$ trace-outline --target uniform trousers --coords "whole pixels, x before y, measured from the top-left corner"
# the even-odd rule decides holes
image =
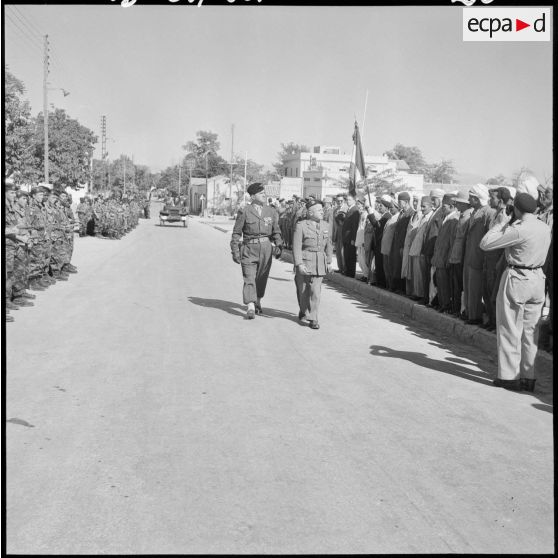
[[[483,298],[488,319],[488,324],[495,326],[496,320],[496,298],[493,296],[497,280],[501,278],[498,274],[497,264],[498,260],[493,257],[491,258],[489,254],[486,254],[483,270]]]
[[[262,243],[248,244],[242,244],[240,251],[242,272],[244,281],[243,292],[243,304],[256,303],[258,298],[262,298],[264,296],[268,278],[272,262],[272,246],[271,242],[267,241]]]
[[[6,242],[4,245],[5,247],[5,258],[6,274],[5,293],[5,297],[7,300],[11,300],[14,281],[14,274],[15,260],[17,248],[14,244]]]
[[[524,270],[518,271],[508,268],[504,272],[500,282],[496,308],[498,366],[498,378],[506,380],[514,380],[520,378],[535,379],[535,363],[540,319],[545,297],[544,287],[545,277],[542,270]]]
[[[29,250],[29,257],[28,276],[30,280],[37,279],[41,277],[44,273],[45,263],[45,256],[47,240],[35,240]]]
[[[305,275],[299,272],[298,267],[294,278],[297,292],[297,296],[300,312],[304,314],[308,320],[318,321],[318,311],[321,294],[322,276],[309,275]]]
[[[13,281],[12,290],[14,298],[21,296],[25,292],[28,285],[28,261],[29,259],[28,254],[29,250],[25,244],[19,244],[15,253],[14,266]]]
[[[478,269],[468,266],[464,266],[463,286],[466,299],[466,309],[468,320],[481,320],[483,315],[483,307],[482,296],[483,290],[482,269]]]
[[[58,273],[61,269],[64,263],[66,250],[63,237],[56,237],[51,240],[50,261],[50,267],[53,273]]]
[[[438,301],[441,309],[445,310],[449,310],[451,307],[451,291],[450,272],[449,268],[443,267],[445,268],[436,267],[435,270],[436,283],[437,287]]]

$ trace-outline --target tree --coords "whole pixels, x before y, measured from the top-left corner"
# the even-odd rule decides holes
[[[286,161],[294,156],[299,154],[303,152],[310,152],[310,148],[305,145],[301,144],[297,144],[293,142],[286,143],[288,144],[281,143],[281,151],[277,153],[278,162],[273,164],[274,167],[279,176],[284,176],[284,169]]]
[[[6,66],[5,71],[5,141],[4,149],[5,177],[13,177],[16,183],[34,180],[38,176],[34,169],[37,165],[34,161],[34,155],[31,148],[34,128],[30,110],[29,102],[23,98],[25,87],[23,83],[8,71]]]
[[[409,167],[411,173],[424,173],[427,166],[427,164],[422,154],[421,150],[417,147],[408,147],[398,143],[390,150],[385,153],[390,159],[405,161]]]
[[[63,109],[55,109],[54,113],[49,113],[49,180],[54,183],[75,188],[89,180],[90,168],[90,163],[97,138],[91,130],[81,124],[76,120],[69,117]],[[34,156],[34,164],[39,163],[39,168],[35,167],[35,171],[41,176],[43,172],[42,167],[44,163],[44,145],[43,130],[44,116],[40,112],[35,121],[32,151]]]
[[[508,179],[502,174],[497,175],[497,176],[490,178],[486,180],[486,185],[503,186],[504,186],[508,183]]]
[[[196,141],[189,141],[181,147],[187,152],[192,155],[195,161],[195,166],[192,171],[192,176],[201,177],[205,177],[207,167],[207,176],[210,177],[222,174],[227,174],[227,163],[218,153],[220,146],[217,134],[209,131],[198,131],[196,134]]]
[[[457,172],[451,160],[442,160],[441,162],[428,165],[426,173],[426,177],[431,183],[450,184],[453,180],[456,173]]]

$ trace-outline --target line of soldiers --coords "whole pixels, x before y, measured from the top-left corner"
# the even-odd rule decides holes
[[[79,221],[79,237],[88,235],[100,238],[119,239],[136,227],[140,217],[149,216],[149,200],[145,200],[143,196],[131,194],[123,197],[113,196],[106,199],[100,196],[94,197],[82,197],[76,209]]]
[[[58,281],[67,281],[71,273],[77,273],[77,268],[71,264],[74,244],[74,229],[75,221],[71,205],[71,198],[64,190],[36,185],[29,193],[18,189],[14,184],[5,183],[5,238],[6,286],[5,290],[6,308],[6,321],[14,321],[9,311],[35,305],[31,301],[37,297],[27,290],[42,291]]]

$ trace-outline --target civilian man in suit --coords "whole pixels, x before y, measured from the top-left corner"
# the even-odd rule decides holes
[[[356,194],[351,193],[347,195],[347,205],[348,209],[342,227],[341,231],[343,242],[343,250],[345,270],[345,275],[354,278],[356,273],[356,261],[357,261],[355,241],[360,221],[360,213],[356,203]]]

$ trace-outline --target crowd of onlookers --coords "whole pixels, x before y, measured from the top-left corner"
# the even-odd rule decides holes
[[[6,283],[5,294],[6,308],[5,321],[15,321],[10,311],[34,305],[33,301],[37,296],[29,291],[42,291],[59,281],[66,281],[79,270],[71,263],[74,245],[74,233],[79,226],[79,236],[91,235],[102,238],[120,238],[137,225],[139,217],[145,214],[144,198],[137,194],[105,197],[101,196],[81,198],[76,210],[77,220],[72,209],[72,199],[65,190],[38,185],[27,191],[20,189],[12,183],[4,183],[5,203],[4,207],[5,223],[5,245]]]
[[[462,319],[469,324],[496,331],[496,298],[501,277],[507,265],[503,249],[485,251],[480,248],[480,241],[493,226],[514,222],[514,196],[525,191],[537,201],[537,217],[553,228],[553,186],[543,186],[532,176],[526,178],[517,188],[479,184],[467,189],[448,192],[435,188],[425,196],[411,191],[374,196],[370,194],[339,194],[334,198],[324,197],[324,219],[329,222],[336,253],[338,272],[350,277],[356,277],[357,263],[362,275],[358,278],[370,284],[408,297],[416,302]],[[286,248],[291,247],[295,223],[305,217],[305,199],[294,196],[292,200],[272,201],[279,213],[279,222]],[[544,267],[549,310],[548,321],[550,338],[546,348],[552,349],[552,308],[553,268],[551,244]]]

